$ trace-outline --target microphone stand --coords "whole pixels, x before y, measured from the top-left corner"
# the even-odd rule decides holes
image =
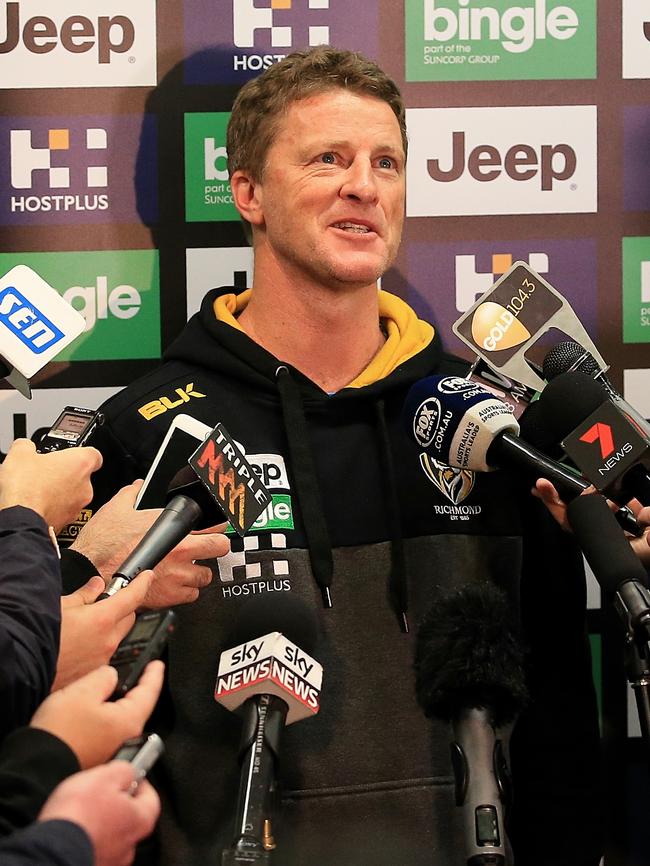
[[[263,694],[248,700],[244,706],[244,722],[240,748],[241,774],[236,813],[234,842],[231,847],[223,850],[221,866],[236,866],[240,864],[270,864],[275,844],[272,833],[270,816],[273,796],[277,789],[275,773],[281,735],[284,728],[288,707],[285,701],[275,695]]]
[[[625,643],[625,669],[628,680],[634,692],[641,731],[650,768],[650,593],[648,589],[636,580],[625,581],[619,588],[614,599],[614,606],[622,620],[626,630]]]

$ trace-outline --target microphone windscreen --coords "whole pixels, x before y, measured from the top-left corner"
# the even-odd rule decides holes
[[[603,496],[599,494],[586,494],[577,497],[567,505],[567,517],[582,550],[599,584],[605,591],[614,592],[623,581],[633,579],[647,586],[647,573],[628,542]]]
[[[555,431],[550,428],[547,422],[544,406],[537,400],[529,404],[519,419],[521,439],[541,451],[549,457],[556,460],[561,459],[564,453],[555,435]]]
[[[407,432],[423,450],[441,462],[453,467],[478,471],[489,471],[491,467],[487,461],[487,451],[497,435],[501,432],[506,431],[517,434],[520,429],[510,407],[487,390],[474,382],[459,377],[434,375],[419,381],[412,386],[405,400],[402,417]]]
[[[234,647],[257,639],[266,634],[277,631],[307,654],[313,655],[319,636],[319,625],[314,611],[301,599],[290,592],[266,594],[248,599],[242,606],[226,645],[228,647]]]
[[[468,708],[484,708],[490,712],[494,726],[499,727],[509,723],[525,704],[527,697],[523,668],[523,655],[509,601],[502,591],[488,580],[442,591],[422,621],[416,640],[415,667],[417,700],[427,716],[449,721]]]
[[[556,442],[560,442],[606,401],[607,397],[600,385],[588,375],[575,371],[571,371],[559,375],[548,384],[541,393],[538,401],[549,436]]]

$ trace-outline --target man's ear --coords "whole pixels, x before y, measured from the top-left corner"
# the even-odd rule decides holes
[[[253,225],[262,226],[264,221],[261,198],[261,185],[254,181],[250,174],[243,170],[238,170],[233,173],[230,181],[233,200],[237,209],[243,218]]]

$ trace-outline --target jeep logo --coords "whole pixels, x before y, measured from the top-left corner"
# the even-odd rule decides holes
[[[6,38],[0,45],[0,54],[8,54],[16,48],[21,40],[25,48],[32,54],[46,54],[54,50],[59,44],[67,51],[73,54],[82,54],[96,48],[99,64],[109,64],[113,53],[123,54],[133,46],[135,37],[134,23],[124,15],[106,16],[98,16],[96,23],[84,15],[72,15],[64,20],[58,29],[54,20],[44,15],[33,16],[22,24],[20,18],[20,7],[18,2],[6,2]]]
[[[545,191],[552,190],[554,181],[570,179],[575,172],[577,163],[576,153],[569,144],[541,145],[539,155],[532,146],[521,143],[512,145],[503,157],[496,147],[488,144],[477,145],[466,156],[465,133],[461,131],[454,131],[452,135],[452,154],[451,167],[443,170],[440,159],[427,159],[427,169],[430,176],[434,181],[446,183],[458,180],[466,170],[475,181],[488,182],[499,178],[503,171],[513,181],[523,181],[530,180],[539,174],[541,181],[541,189]]]

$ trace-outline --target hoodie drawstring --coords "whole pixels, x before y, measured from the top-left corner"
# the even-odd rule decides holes
[[[333,558],[329,533],[321,506],[321,498],[313,455],[309,445],[307,425],[299,389],[286,366],[279,366],[275,373],[281,404],[291,463],[298,501],[300,505],[313,575],[321,591],[324,607],[332,608],[331,587],[333,571]]]
[[[375,405],[377,425],[384,466],[386,470],[388,523],[391,542],[391,566],[388,581],[388,592],[391,605],[397,616],[401,632],[409,633],[408,616],[408,593],[405,550],[394,463],[386,420],[384,400],[379,399]]]
[[[330,537],[323,511],[313,454],[309,445],[308,429],[300,390],[287,367],[283,365],[277,368],[275,374],[281,405],[296,493],[302,515],[312,572],[321,592],[325,608],[332,608],[331,588],[333,573],[333,557]],[[401,631],[405,633],[409,631],[407,612],[408,599],[404,540],[402,535],[399,503],[394,464],[386,421],[384,400],[376,402],[376,422],[383,465],[387,468],[387,514],[391,543],[391,565],[388,581],[388,593],[391,605],[396,614]]]

